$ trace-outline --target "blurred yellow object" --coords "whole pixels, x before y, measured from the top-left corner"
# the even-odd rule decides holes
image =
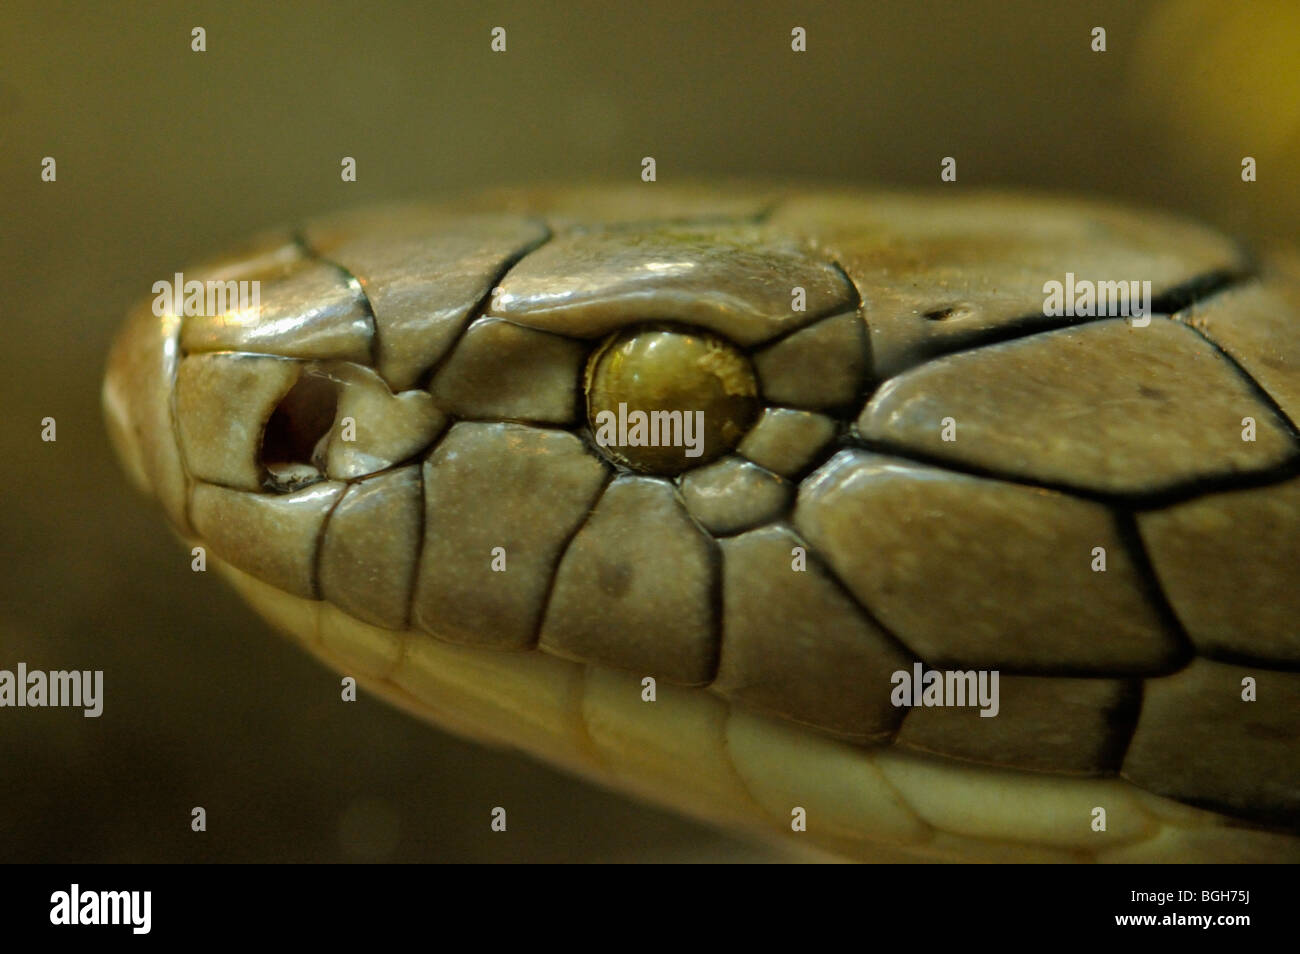
[[[1134,57],[1134,86],[1142,118],[1164,126],[1183,142],[1171,161],[1180,164],[1179,176],[1188,186],[1208,176],[1209,193],[1214,197],[1212,212],[1246,232],[1300,235],[1294,222],[1300,211],[1300,178],[1296,174],[1295,157],[1300,144],[1300,5],[1296,0],[1255,0],[1231,4],[1218,0],[1174,0],[1156,7],[1143,26]],[[1258,182],[1244,183],[1241,177],[1243,157],[1256,159]]]

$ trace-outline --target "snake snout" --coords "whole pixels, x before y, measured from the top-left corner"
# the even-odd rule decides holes
[[[111,443],[134,484],[146,493],[158,498],[174,525],[183,533],[190,530],[185,512],[186,486],[171,416],[171,391],[176,372],[180,320],[173,314],[156,315],[147,301],[133,309],[116,337],[111,350],[102,389],[102,401]]]

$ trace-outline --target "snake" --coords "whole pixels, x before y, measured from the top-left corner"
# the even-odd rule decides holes
[[[1258,250],[1181,216],[1101,200],[1007,190],[924,191],[708,182],[689,185],[533,186],[351,208],[263,234],[177,275],[130,311],[109,352],[102,399],[110,438],[132,482],[158,501],[172,530],[268,621],[338,673],[419,718],[482,744],[513,748],[600,786],[819,857],[869,861],[1300,861],[1300,255],[1286,248]]]

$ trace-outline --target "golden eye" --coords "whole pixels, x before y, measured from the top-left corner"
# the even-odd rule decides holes
[[[611,460],[638,471],[673,475],[713,460],[735,448],[759,411],[757,381],[749,358],[732,343],[711,333],[662,327],[642,327],[615,334],[593,353],[587,365],[586,388],[588,419],[597,445]]]

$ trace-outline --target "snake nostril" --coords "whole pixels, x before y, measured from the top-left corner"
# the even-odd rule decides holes
[[[259,459],[269,474],[272,487],[278,490],[293,490],[322,479],[323,464],[318,448],[331,429],[337,409],[338,397],[335,383],[325,376],[308,372],[303,374],[274,410],[264,431]]]

